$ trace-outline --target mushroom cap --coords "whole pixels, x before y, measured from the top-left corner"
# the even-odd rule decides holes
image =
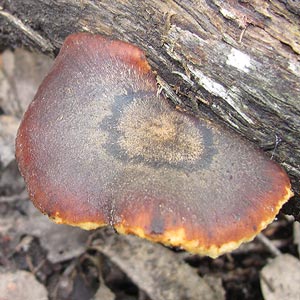
[[[35,206],[56,222],[92,229],[107,225],[113,226],[118,232],[135,234],[141,237],[168,245],[181,247],[191,252],[215,257],[236,248],[243,242],[251,240],[272,221],[282,206],[293,194],[288,176],[283,169],[248,142],[229,130],[204,119],[192,117],[173,108],[157,91],[156,80],[142,50],[127,43],[85,33],[77,33],[69,36],[65,41],[50,72],[41,85],[35,97],[24,116],[18,132],[16,143],[16,155],[20,171],[25,179],[30,196]]]

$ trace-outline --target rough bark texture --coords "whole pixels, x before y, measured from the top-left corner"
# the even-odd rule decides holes
[[[102,34],[134,43],[145,51],[152,67],[158,74],[158,82],[164,92],[174,102],[195,114],[205,115],[215,121],[225,123],[263,148],[286,169],[292,179],[294,191],[299,195],[300,163],[300,23],[300,5],[298,1],[288,0],[252,0],[232,0],[224,1],[218,0],[148,1],[105,0],[101,1],[75,0],[1,0],[0,5],[0,44],[2,48],[22,45],[48,53],[53,56],[57,53],[65,37],[72,32],[84,31]],[[286,209],[299,218],[299,203],[297,194]]]

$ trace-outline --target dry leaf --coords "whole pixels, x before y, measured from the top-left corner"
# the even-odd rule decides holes
[[[15,118],[16,117],[10,116],[0,115],[0,162],[3,166],[5,168],[9,163],[15,159],[15,139],[18,127],[20,122],[19,119]]]
[[[17,231],[21,234],[25,234],[32,235],[39,238],[43,248],[47,250],[47,257],[52,263],[56,263],[68,260],[81,255],[86,249],[86,243],[89,236],[89,232],[71,226],[55,224],[45,216],[43,215],[30,203],[30,207],[28,211],[29,218],[19,218],[17,225]]]
[[[177,299],[200,300],[224,300],[224,293],[220,282],[215,281],[216,287],[211,288],[207,282],[197,274],[196,270],[189,266],[174,253],[161,245],[152,243],[134,236],[118,235],[108,228],[99,230],[100,237],[92,247],[110,258],[110,260],[120,267],[133,281],[137,286],[148,294],[151,299],[156,300],[172,300]]]
[[[42,300],[48,300],[47,292],[46,288],[40,283],[39,283],[31,273],[23,271],[18,271],[15,273],[6,273],[0,274],[0,300],[31,300],[35,299]]]
[[[3,110],[5,114],[21,117],[23,113],[33,98],[38,88],[38,87],[45,75],[49,70],[52,64],[52,59],[44,55],[27,51],[23,49],[17,49],[14,51],[7,50],[1,55],[2,61],[0,68],[0,106]]]
[[[299,256],[300,254],[300,223],[298,222],[294,222],[293,225],[293,230],[294,244],[297,245],[298,253]]]
[[[288,254],[278,256],[274,259],[263,268],[260,275],[260,280],[262,292],[265,300],[300,300],[300,261],[296,258]]]

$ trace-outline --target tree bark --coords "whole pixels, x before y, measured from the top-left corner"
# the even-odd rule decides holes
[[[287,170],[291,178],[296,196],[287,209],[291,213],[299,217],[300,165],[300,22],[300,4],[292,0],[252,0],[230,0],[226,1],[216,0],[167,0],[163,1],[155,0],[140,1],[110,0],[97,1],[87,0],[1,0],[0,5],[0,48],[24,46],[55,56],[66,36],[73,32],[85,31],[107,35],[136,44],[145,51],[151,65],[158,75],[157,80],[164,93],[174,102],[194,114],[203,115],[217,122],[223,122],[264,149]]]

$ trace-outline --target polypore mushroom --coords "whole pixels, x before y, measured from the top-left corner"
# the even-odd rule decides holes
[[[246,141],[227,129],[205,120],[186,115],[170,106],[165,98],[157,94],[156,80],[141,49],[127,43],[108,39],[98,35],[80,33],[69,36],[64,43],[52,69],[41,85],[33,101],[25,114],[18,132],[16,143],[16,155],[21,173],[25,179],[30,196],[35,206],[56,222],[92,229],[111,224],[119,233],[131,233],[147,239],[168,245],[181,247],[189,251],[214,257],[238,247],[242,242],[249,241],[272,221],[282,206],[292,195],[289,179],[283,169]]]

